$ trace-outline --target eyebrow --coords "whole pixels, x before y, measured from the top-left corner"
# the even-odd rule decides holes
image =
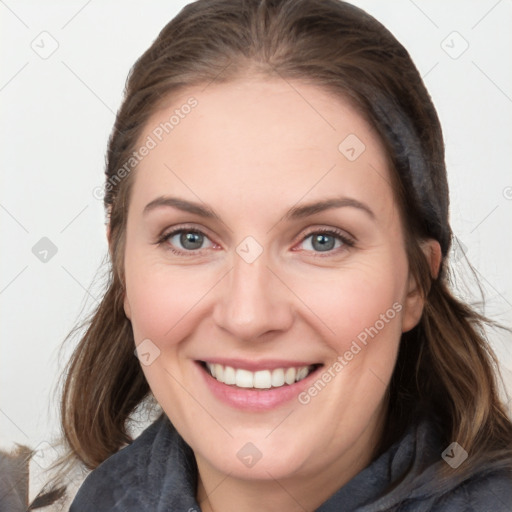
[[[146,205],[143,211],[144,215],[155,209],[162,207],[171,207],[206,218],[211,218],[220,220],[220,217],[211,209],[198,203],[174,197],[166,196],[161,196],[156,198]]]
[[[282,220],[295,220],[300,219],[317,214],[330,209],[345,207],[351,207],[359,209],[365,212],[371,219],[375,219],[375,213],[365,204],[352,198],[344,197],[339,197],[315,202],[300,206],[294,206],[283,216]],[[161,196],[156,198],[146,205],[143,211],[144,215],[155,209],[163,207],[171,207],[206,218],[221,220],[219,216],[208,206],[171,196]]]
[[[352,198],[344,197],[336,198],[329,199],[291,208],[284,216],[284,220],[292,220],[304,218],[331,209],[345,207],[351,207],[359,209],[365,212],[370,218],[375,219],[375,213],[365,204]]]

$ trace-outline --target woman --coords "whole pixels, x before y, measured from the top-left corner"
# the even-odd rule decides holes
[[[132,69],[108,148],[105,193],[113,279],[69,365],[62,404],[63,426],[72,455],[92,470],[71,505],[71,511],[132,510],[366,510],[509,510],[512,502],[512,425],[497,394],[494,372],[496,362],[482,333],[483,318],[454,297],[448,287],[447,258],[451,240],[442,135],[435,109],[407,52],[384,27],[363,11],[338,0],[201,0],[189,5],[169,23]],[[128,434],[129,421],[137,409],[155,398],[163,414],[133,442]]]

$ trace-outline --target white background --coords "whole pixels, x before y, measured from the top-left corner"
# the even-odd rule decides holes
[[[123,2],[119,0],[50,1],[44,2],[7,0],[0,2],[0,50],[1,152],[0,225],[2,230],[0,260],[0,447],[12,447],[14,441],[34,447],[58,435],[57,378],[70,349],[59,352],[64,338],[78,319],[82,308],[89,309],[100,296],[101,287],[90,287],[107,251],[102,202],[92,197],[94,188],[102,185],[106,145],[129,68],[186,1]],[[414,0],[362,0],[354,1],[384,23],[409,50],[433,98],[444,128],[451,195],[451,222],[481,280],[486,296],[485,312],[497,320],[512,325],[512,171],[512,2],[491,0]],[[512,372],[512,341],[510,336],[493,336],[493,341],[509,383]],[[47,237],[57,246],[57,254],[44,264],[31,251],[40,238]],[[471,275],[460,259],[454,264],[464,285]],[[59,48],[44,60],[30,46],[50,49],[53,43]],[[467,45],[467,50],[454,59]]]

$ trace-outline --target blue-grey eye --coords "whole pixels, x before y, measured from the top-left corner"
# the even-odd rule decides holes
[[[176,247],[191,251],[196,250],[203,248],[205,241],[210,241],[203,234],[198,232],[192,231],[187,231],[183,230],[177,232],[173,234],[168,239],[170,243]]]
[[[339,247],[343,244],[343,242],[338,235],[327,233],[318,232],[320,233],[314,233],[306,237],[303,242],[304,246],[302,247],[306,250],[312,250],[316,252],[325,252],[330,251]]]

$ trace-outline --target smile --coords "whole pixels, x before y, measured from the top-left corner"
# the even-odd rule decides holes
[[[217,400],[233,408],[250,412],[263,412],[294,402],[299,394],[308,386],[324,363],[311,364],[306,361],[267,360],[235,359],[210,359],[194,361],[198,370],[207,389]]]
[[[265,389],[278,388],[291,385],[304,379],[319,366],[317,365],[269,369],[255,371],[214,363],[205,362],[205,368],[214,379],[221,383],[247,389]]]

